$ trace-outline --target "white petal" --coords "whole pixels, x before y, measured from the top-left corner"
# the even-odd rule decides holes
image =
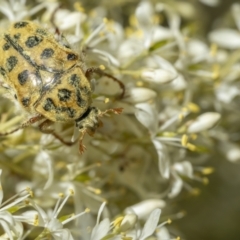
[[[147,220],[143,228],[141,235],[139,239],[142,240],[143,240],[152,235],[154,232],[158,224],[159,219],[161,214],[161,210],[159,209],[155,209],[151,214]]]
[[[186,89],[187,85],[187,83],[184,77],[182,76],[184,75],[179,74],[178,77],[175,78],[170,84],[173,90],[177,91],[181,91],[185,89]]]
[[[239,31],[240,29],[240,4],[238,3],[234,3],[231,8],[234,19],[236,24],[238,28]]]
[[[127,208],[126,208],[124,212],[127,214],[133,213],[137,215],[139,219],[146,219],[152,211],[156,209],[157,208],[164,208],[166,204],[165,203],[163,200],[159,199],[150,199],[138,203]]]
[[[47,188],[52,184],[54,176],[54,171],[52,161],[52,159],[49,154],[45,151],[40,151],[40,153],[36,156],[35,160],[34,171],[41,173],[47,176],[47,180],[48,179],[44,187],[45,190]]]
[[[166,239],[170,239],[171,237],[167,228],[163,226],[162,226],[159,232],[158,230],[156,234],[157,238],[157,239],[162,240]]]
[[[167,83],[171,81],[178,76],[177,75],[177,74],[167,70],[161,69],[144,69],[143,71],[142,69],[141,77],[142,79],[150,82],[161,83]]]
[[[152,140],[152,141],[155,147],[158,157],[158,164],[159,170],[162,176],[166,179],[170,178],[169,177],[169,171],[170,165],[169,167],[170,161],[167,149],[166,150],[166,146],[159,141],[155,139]]]
[[[74,240],[74,239],[69,229],[63,229],[59,230],[52,232],[52,236],[54,240]]]
[[[141,27],[147,27],[152,25],[153,17],[153,8],[150,2],[146,1],[141,1],[136,10],[135,15]]]
[[[227,84],[222,83],[218,88],[217,88],[215,92],[218,100],[227,104],[231,103],[231,102],[235,97],[240,95],[240,91],[237,87],[236,85],[230,86]]]
[[[20,214],[22,215],[14,216],[14,219],[19,220],[17,221],[25,222],[31,225],[34,225],[35,224],[36,216],[38,216],[38,212],[34,210],[28,210],[30,211],[26,211],[22,213]]]
[[[219,4],[219,0],[199,0],[199,1],[208,6],[213,7],[217,6]]]
[[[134,39],[128,39],[123,42],[118,49],[118,58],[123,64],[123,65],[131,59],[133,59],[137,56],[143,51],[144,47],[142,41]]]
[[[213,127],[219,120],[221,117],[222,116],[218,113],[214,112],[208,112],[201,115],[194,121],[188,126],[187,132],[190,133],[195,133],[203,131]]]
[[[136,103],[136,111],[135,115],[138,121],[144,125],[153,135],[156,133],[157,127],[157,120],[156,122],[157,116],[157,112],[155,104],[142,103],[138,103],[137,105]]]
[[[180,192],[183,186],[183,182],[181,178],[176,174],[173,174],[173,180],[171,190],[168,194],[169,199],[170,198],[173,198],[177,196]]]
[[[15,221],[13,217],[9,212],[5,211],[1,211],[0,214],[0,220],[6,222],[11,226],[15,225]]]
[[[44,227],[46,222],[50,221],[49,220],[49,219],[45,211],[39,206],[31,199],[27,200],[31,203],[28,205],[31,205],[38,213],[38,226],[40,226]]]
[[[98,211],[97,220],[96,224],[98,225],[100,220],[101,215],[107,203],[108,202],[103,202],[100,207]]]
[[[226,155],[227,159],[231,162],[238,163],[236,162],[240,162],[240,149],[236,146],[237,147],[233,147],[227,150]]]
[[[13,231],[15,235],[15,239],[20,240],[22,240],[23,230],[23,226],[21,222],[15,221],[15,225],[14,226]]]
[[[50,231],[54,231],[63,229],[63,225],[59,220],[55,218],[51,218],[49,222],[48,222],[46,226]]]
[[[111,65],[118,67],[120,66],[120,64],[118,60],[118,58],[117,60],[114,56],[107,52],[102,50],[96,49],[92,49],[91,51],[96,54],[98,54],[98,57],[105,61]]]
[[[64,9],[60,9],[60,10],[56,12],[56,16],[55,18],[56,24],[61,30],[65,30],[73,27],[76,25],[78,25],[86,19],[86,15],[84,13],[80,12],[71,12],[68,10]]]
[[[209,49],[207,45],[203,42],[199,40],[193,39],[187,42],[187,49],[188,53],[193,59],[194,63],[204,60],[209,54]]]
[[[228,74],[224,76],[224,83],[222,80],[222,84],[219,86],[223,85],[227,86],[228,85],[232,86],[231,85],[238,89],[239,89],[239,86],[234,83],[234,81],[237,81],[239,79],[240,75],[240,63],[236,63],[233,65],[228,67],[227,73]],[[228,61],[229,55],[226,54],[225,59],[223,59],[222,63],[223,63]],[[221,59],[221,56],[220,57]],[[226,94],[227,96],[227,93]]]
[[[210,41],[215,43],[221,47],[229,49],[233,49],[240,48],[240,34],[238,31],[231,29],[217,29],[219,30],[212,31],[209,35]]]
[[[173,166],[174,169],[181,175],[186,176],[190,178],[193,178],[193,168],[191,163],[187,161],[182,161],[184,162],[175,163]]]
[[[168,39],[172,39],[173,37],[172,31],[170,29],[160,26],[154,28],[152,34],[153,34],[152,37],[152,42],[158,42]]]
[[[110,220],[108,218],[104,218],[106,219],[102,220],[99,224],[94,227],[92,231],[91,240],[99,240],[103,238],[105,236],[106,236],[110,228]]]
[[[10,240],[11,240],[15,239],[13,237],[13,233],[12,235],[11,229],[8,223],[0,219],[0,224],[4,231],[7,235]]]
[[[146,102],[156,97],[157,96],[156,92],[150,89],[146,88],[133,88],[129,90],[126,95],[127,96],[126,99],[127,102],[130,102],[134,104],[144,102]]]
[[[123,219],[120,226],[120,231],[123,232],[127,231],[128,230],[133,229],[136,224],[137,220],[138,219],[136,214],[127,214]]]

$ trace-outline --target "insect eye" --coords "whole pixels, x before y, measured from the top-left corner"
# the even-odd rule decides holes
[[[76,60],[77,58],[78,57],[74,54],[68,54],[67,57],[68,60]]]

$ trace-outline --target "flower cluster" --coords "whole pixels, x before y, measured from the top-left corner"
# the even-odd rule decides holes
[[[217,141],[218,151],[226,155],[229,161],[235,162],[240,160],[237,138],[233,133],[238,131],[239,114],[235,114],[237,104],[234,100],[239,96],[240,87],[237,81],[239,77],[240,21],[240,4],[234,4],[231,10],[232,22],[223,28],[221,23],[202,41],[191,22],[197,11],[192,3],[180,1],[137,1],[127,15],[118,16],[118,21],[108,18],[110,9],[114,9],[112,4],[127,7],[127,1],[106,5],[102,4],[86,9],[77,1],[70,6],[61,5],[58,1],[37,0],[30,4],[23,0],[0,0],[0,32],[3,33],[11,23],[25,19],[35,21],[59,38],[59,32],[63,33],[71,48],[81,55],[83,68],[98,67],[121,81],[125,87],[124,97],[120,97],[122,90],[118,83],[104,77],[91,79],[94,86],[93,105],[102,110],[123,108],[123,114],[104,116],[101,120],[103,124],[92,137],[87,135],[84,140],[87,149],[81,156],[78,151],[78,146],[67,147],[52,135],[41,133],[37,128],[31,127],[20,130],[9,136],[0,138],[0,149],[1,167],[7,178],[15,175],[11,181],[4,183],[9,194],[19,192],[10,203],[1,205],[0,211],[1,219],[0,223],[4,231],[3,238],[16,239],[89,239],[93,240],[108,239],[157,239],[161,240],[180,239],[174,231],[170,232],[165,225],[171,221],[159,221],[161,212],[168,208],[168,202],[185,193],[198,194],[199,190],[194,185],[193,180],[204,184],[208,183],[207,175],[212,173],[213,169],[205,166]],[[4,95],[4,90],[0,87],[0,132],[6,132],[21,124],[28,115],[14,102],[9,101]],[[69,140],[79,138],[79,131],[70,123],[55,123],[54,132],[59,133],[63,139]],[[184,214],[169,210],[175,218],[181,218]],[[205,1],[200,1],[214,7],[219,1]],[[28,185],[34,193],[32,198],[29,189],[22,193],[18,189],[26,189]],[[225,114],[224,122],[223,126],[221,119]],[[36,229],[42,227],[38,234]],[[2,203],[3,193],[0,197]],[[64,215],[59,217],[61,211]]]

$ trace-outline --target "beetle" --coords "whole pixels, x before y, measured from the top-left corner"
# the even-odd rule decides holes
[[[91,105],[92,101],[92,90],[90,81],[92,73],[96,73],[101,76],[106,76],[112,79],[118,83],[122,89],[121,97],[123,97],[125,90],[124,84],[116,78],[98,68],[89,68],[84,71],[83,62],[79,54],[72,50],[69,45],[62,41],[57,41],[53,34],[50,33],[34,22],[30,21],[20,21],[15,23],[9,28],[8,32],[4,33],[0,40],[0,77],[1,75],[0,83],[19,103],[24,110],[33,116],[16,129],[5,133],[0,133],[0,136],[5,136],[39,121],[43,121],[39,126],[41,131],[52,134],[62,142],[70,146],[74,142],[67,142],[58,135],[54,131],[46,130],[46,126],[55,122],[74,122],[82,134],[79,141],[79,149],[82,154],[85,148],[82,142],[85,133],[92,135],[99,125],[99,118],[109,112],[117,114],[122,112],[122,108],[110,109],[103,112],[99,109]]]

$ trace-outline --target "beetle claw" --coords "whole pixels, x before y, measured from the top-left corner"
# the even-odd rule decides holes
[[[81,140],[79,143],[79,150],[80,154],[83,154],[86,149],[86,148],[85,144],[84,146]]]

